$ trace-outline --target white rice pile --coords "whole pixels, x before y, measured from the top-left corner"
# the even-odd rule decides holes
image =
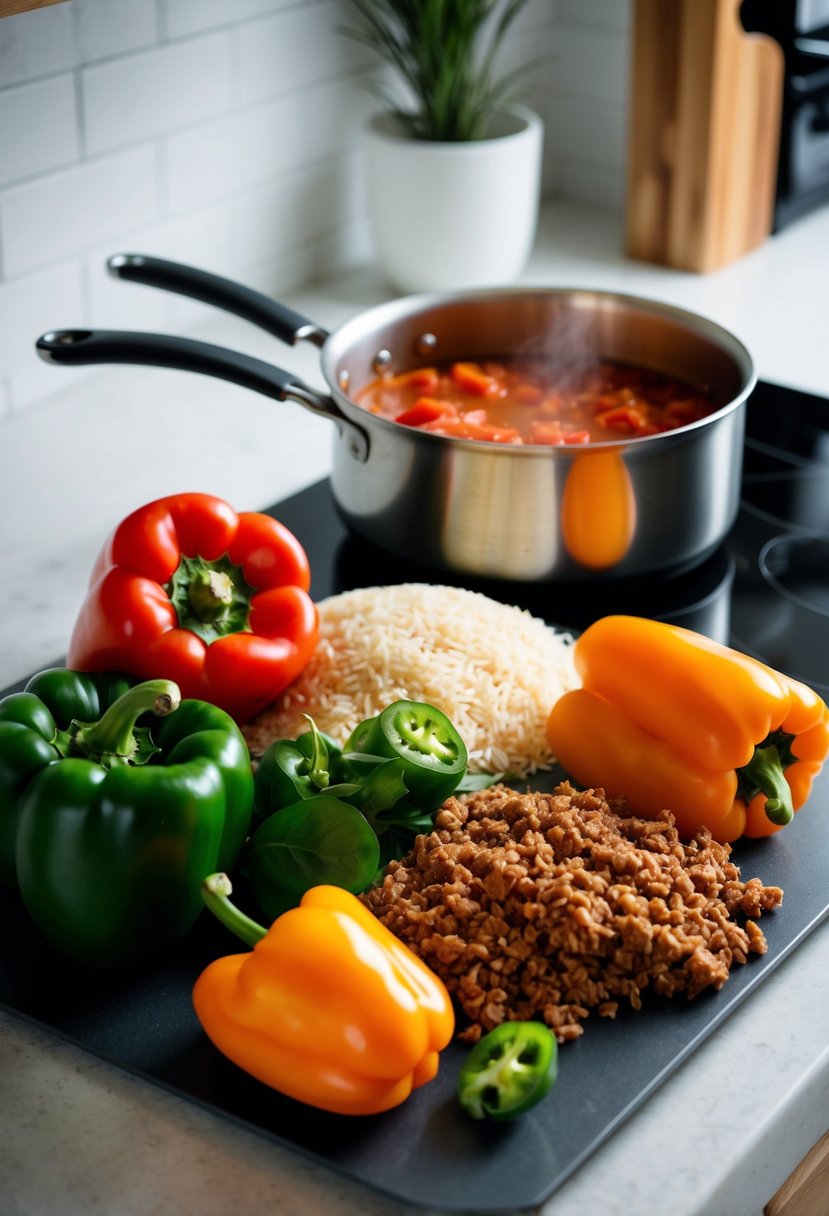
[[[524,776],[551,765],[553,757],[545,738],[546,719],[555,700],[579,682],[574,670],[570,636],[554,630],[525,610],[501,604],[479,593],[445,586],[412,583],[350,591],[319,602],[320,639],[308,667],[283,696],[244,728],[252,754],[259,757],[275,738],[292,738],[308,727],[303,714],[310,715],[320,729],[342,744],[357,724],[397,699],[424,701],[441,709],[451,719],[469,748],[469,771],[502,772]]]

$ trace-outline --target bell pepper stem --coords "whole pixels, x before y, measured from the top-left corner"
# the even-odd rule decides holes
[[[312,740],[312,748],[309,760],[308,777],[318,790],[324,790],[329,784],[328,760],[328,753],[324,742],[313,718],[306,714],[305,717],[308,722]]]
[[[240,911],[228,898],[232,893],[232,883],[225,873],[217,873],[204,878],[201,890],[203,901],[212,914],[227,928],[237,936],[247,945],[253,947],[266,936],[267,930]]]
[[[758,746],[751,761],[739,771],[752,787],[766,795],[765,812],[771,822],[779,826],[784,826],[790,822],[794,815],[791,790],[784,776],[784,768],[778,747],[774,743],[766,746]]]
[[[72,745],[75,753],[96,759],[107,757],[127,762],[132,759],[136,750],[135,725],[138,718],[146,712],[152,712],[158,716],[165,716],[175,711],[181,703],[180,689],[170,680],[156,679],[138,684],[123,694],[109,707],[98,721],[90,723],[79,723],[73,736]]]
[[[188,589],[188,600],[193,614],[203,622],[215,623],[221,621],[227,616],[234,599],[234,585],[228,574],[222,571],[205,569],[193,576]]]

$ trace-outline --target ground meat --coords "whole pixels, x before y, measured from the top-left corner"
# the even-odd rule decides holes
[[[669,997],[682,993],[690,999],[707,987],[718,989],[727,981],[731,966],[767,949],[765,937],[752,919],[740,925],[733,916],[754,917],[781,904],[783,892],[754,878],[744,883],[726,845],[717,844],[704,829],[688,843],[681,842],[669,811],[658,822],[628,816],[624,803],[607,804],[601,791],[578,792],[565,782],[552,793],[520,794],[503,785],[447,801],[436,817],[434,831],[418,837],[408,855],[388,866],[381,885],[362,896],[368,907],[444,980],[464,1020],[458,1037],[471,1043],[504,1020],[543,1018],[561,1042],[578,1036],[590,1011],[614,1017],[622,1000],[639,1010],[645,989]]]

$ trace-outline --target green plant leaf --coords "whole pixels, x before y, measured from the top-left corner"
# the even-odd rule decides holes
[[[505,97],[521,70],[510,72],[500,79],[495,74],[497,57],[505,36],[529,0],[351,0],[362,22],[358,26],[341,28],[340,32],[373,49],[399,76],[414,103],[408,111],[386,100],[385,104],[414,136],[429,141],[456,142],[481,138],[485,133],[486,121],[492,110],[505,101]]]
[[[322,794],[301,801],[270,816],[257,830],[247,846],[244,868],[262,910],[270,919],[298,904],[303,894],[312,887],[323,884],[335,885],[356,894],[364,890],[370,883],[378,868],[380,853],[377,836],[364,816],[353,805]]]

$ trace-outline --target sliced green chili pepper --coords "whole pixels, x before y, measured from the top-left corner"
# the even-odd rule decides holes
[[[475,1119],[509,1120],[536,1105],[550,1091],[557,1077],[557,1042],[551,1031],[543,1023],[514,1021],[503,1023],[485,1035],[472,1049],[461,1066],[458,1078],[458,1098],[463,1109]]]
[[[339,779],[339,772],[334,769],[339,764],[340,750],[335,741],[320,732],[311,718],[306,715],[310,729],[298,736],[296,740],[282,739],[271,744],[263,755],[255,774],[254,818],[257,823],[270,815],[303,799],[313,797]]]
[[[411,801],[422,810],[436,809],[450,796],[465,775],[468,759],[467,749],[460,735],[448,717],[435,707],[424,703],[400,700],[389,705],[378,715],[359,724],[343,748],[344,759],[353,763],[368,757],[400,760],[402,779],[411,796]]]

